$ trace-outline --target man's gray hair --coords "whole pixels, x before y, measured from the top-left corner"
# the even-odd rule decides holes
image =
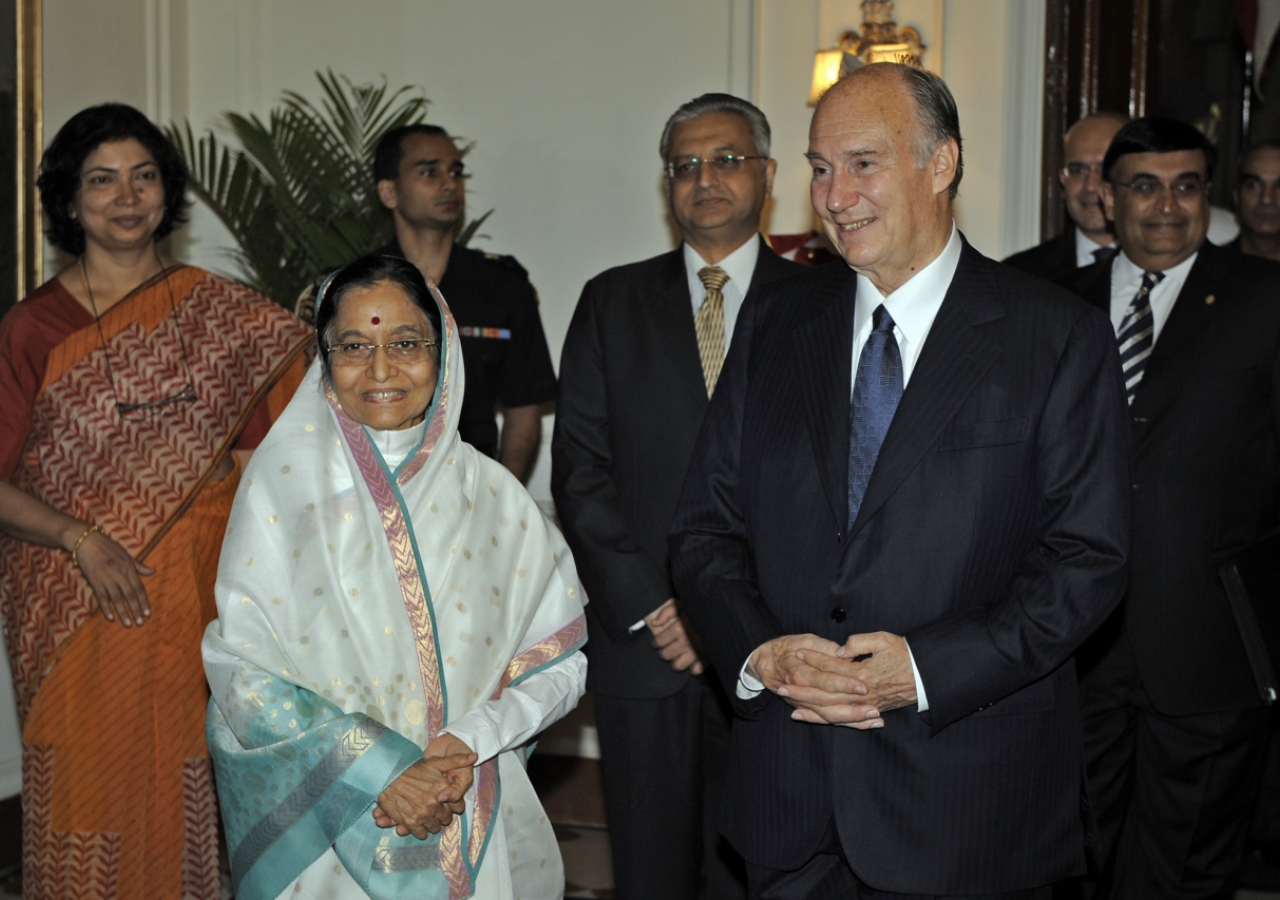
[[[947,140],[955,140],[957,147],[957,159],[956,172],[949,188],[949,196],[953,199],[957,196],[959,184],[963,174],[963,163],[962,144],[957,107],[953,96],[943,79],[927,70],[901,65],[900,73],[916,103],[918,139],[915,155],[918,169],[926,167],[935,150]]]
[[[669,162],[668,153],[671,134],[676,125],[713,113],[728,112],[742,116],[748,124],[756,154],[763,158],[769,158],[771,133],[767,119],[758,108],[746,100],[725,93],[707,93],[682,105],[667,121],[660,140],[660,154],[664,162]]]

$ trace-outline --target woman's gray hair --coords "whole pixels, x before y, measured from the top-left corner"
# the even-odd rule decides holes
[[[746,100],[725,93],[707,93],[680,106],[667,121],[660,139],[660,154],[664,162],[669,162],[668,153],[671,134],[676,125],[713,113],[728,112],[742,116],[748,124],[756,154],[763,158],[769,158],[771,133],[767,119],[758,108]]]

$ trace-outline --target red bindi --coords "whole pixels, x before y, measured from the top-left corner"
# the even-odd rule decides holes
[[[376,326],[376,325],[380,324],[380,319],[377,315],[371,318],[371,323]]]

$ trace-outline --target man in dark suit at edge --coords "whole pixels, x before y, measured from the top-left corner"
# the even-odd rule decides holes
[[[810,130],[813,205],[844,262],[776,282],[758,291],[742,313],[729,359],[693,455],[669,543],[677,593],[735,703],[728,793],[721,828],[746,859],[750,897],[771,899],[911,896],[1048,897],[1053,881],[1084,871],[1080,730],[1072,652],[1115,606],[1123,589],[1127,541],[1128,441],[1119,363],[1107,317],[1053,286],[982,257],[953,226],[952,201],[962,169],[958,117],[947,85],[928,72],[891,63],[860,67],[820,100]]]
[[[1276,524],[1280,493],[1280,264],[1218,247],[1206,240],[1215,152],[1197,129],[1172,119],[1152,117],[1131,122],[1116,135],[1104,160],[1104,200],[1122,252],[1112,261],[1078,273],[1071,286],[1112,320],[1119,343],[1131,412],[1133,445],[1131,564],[1124,604],[1080,652],[1085,747],[1091,798],[1100,836],[1098,857],[1085,893],[1104,898],[1231,898],[1242,861],[1242,846],[1256,790],[1269,711],[1263,706],[1218,568]]]
[[[1103,111],[1085,117],[1071,126],[1064,135],[1064,164],[1058,175],[1065,207],[1071,223],[1063,233],[1040,244],[1005,258],[1004,263],[1027,273],[1051,280],[1058,279],[1114,255],[1114,241],[1103,208],[1101,194],[1102,188],[1101,165],[1108,146],[1117,131],[1128,121],[1128,117],[1119,113]]]
[[[683,105],[667,122],[660,143],[670,212],[684,238],[681,248],[646,261],[608,270],[587,283],[565,339],[552,456],[552,489],[560,520],[589,596],[589,686],[594,696],[618,898],[696,900],[702,858],[706,856],[708,900],[743,897],[741,862],[704,817],[704,786],[711,795],[722,781],[727,759],[728,700],[706,674],[669,577],[665,540],[692,448],[748,290],[804,267],[777,257],[758,234],[762,209],[770,194],[776,162],[769,158],[769,125],[756,106],[726,94],[707,94]]]

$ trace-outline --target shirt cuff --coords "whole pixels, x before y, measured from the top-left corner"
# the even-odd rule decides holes
[[[736,694],[739,699],[748,700],[757,697],[764,689],[764,684],[747,672],[747,667],[750,661],[750,656],[740,670],[738,682],[736,686]]]
[[[917,697],[917,702],[918,712],[926,712],[929,708],[927,697],[920,673],[909,645],[904,636],[904,644],[906,644],[909,657],[911,664]]]
[[[478,758],[474,765],[478,766],[497,755],[502,749],[501,739],[493,725],[480,717],[466,715],[442,729],[460,740],[476,753]]]

